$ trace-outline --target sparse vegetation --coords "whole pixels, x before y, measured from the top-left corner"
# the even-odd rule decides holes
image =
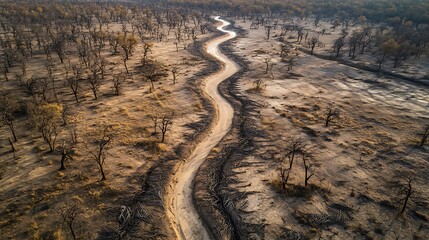
[[[210,238],[226,239],[422,239],[429,235],[427,189],[428,150],[428,59],[429,6],[426,1],[408,0],[281,1],[209,0],[156,0],[95,2],[31,1],[0,2],[0,225],[0,231],[3,239],[174,239],[178,233],[200,239]],[[236,33],[237,37],[215,30],[221,23],[211,17],[218,15],[232,24],[227,29]],[[235,63],[231,65],[220,53]]]

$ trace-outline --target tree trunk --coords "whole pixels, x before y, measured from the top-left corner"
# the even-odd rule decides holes
[[[76,91],[74,94],[74,95],[76,103],[79,103],[78,95]]]
[[[102,176],[101,181],[105,181],[106,179],[105,173],[104,172],[103,165],[99,163],[99,165],[100,171]]]
[[[98,99],[97,96],[97,91],[93,89],[92,92],[93,90],[94,99],[97,100]]]
[[[65,165],[64,164],[66,157],[66,156],[63,152],[61,159],[60,164],[61,162],[61,165],[59,171],[65,170]]]
[[[161,143],[164,143],[165,139],[165,133],[167,132],[162,131],[162,136]]]
[[[69,226],[69,228],[71,232],[73,239],[74,240],[76,240],[76,235],[74,231],[72,223],[70,223]]]
[[[9,120],[6,120],[6,122],[10,129],[13,136],[14,142],[17,142],[17,139],[14,127],[13,122]]]

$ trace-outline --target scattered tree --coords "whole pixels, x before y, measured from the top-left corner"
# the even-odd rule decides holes
[[[109,145],[113,139],[113,135],[112,128],[111,126],[107,126],[102,130],[101,134],[97,140],[96,138],[96,147],[88,151],[94,161],[97,163],[101,176],[101,181],[102,181],[106,180],[106,176],[104,170],[104,166]],[[88,146],[86,146],[87,148],[88,150]]]
[[[174,115],[174,113],[169,116],[163,116],[160,123],[159,128],[161,131],[162,135],[161,139],[161,143],[164,143],[165,139],[165,135],[167,131],[168,131],[172,124],[172,120]]]
[[[325,122],[325,126],[328,127],[329,127],[330,124],[332,120],[340,118],[340,112],[338,108],[332,109],[334,108],[328,107],[328,109]]]
[[[425,143],[429,137],[429,124],[425,129],[420,142],[420,146],[422,147]]]
[[[75,231],[75,223],[80,213],[80,212],[79,208],[75,204],[71,206],[67,204],[64,207],[60,208],[59,212],[63,223],[65,223],[69,229],[72,236],[73,240],[76,240],[77,238]]]
[[[36,130],[40,132],[43,138],[48,144],[51,152],[55,149],[55,145],[56,141],[59,131],[59,125],[58,123],[61,118],[62,110],[63,108],[61,104],[53,103],[45,103],[47,104],[35,105],[30,105],[29,108],[31,122],[33,126]]]
[[[14,125],[15,115],[15,114],[20,108],[20,106],[16,98],[10,94],[0,91],[0,106],[1,122],[2,122],[8,126],[12,134],[14,142],[17,142],[17,138]]]

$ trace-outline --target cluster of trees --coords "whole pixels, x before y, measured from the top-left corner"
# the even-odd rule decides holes
[[[340,57],[341,49],[348,46],[348,56],[352,58],[356,57],[356,53],[362,54],[371,49],[371,53],[376,56],[376,61],[379,71],[388,57],[392,59],[393,64],[393,68],[398,67],[400,63],[410,57],[419,58],[428,50],[429,38],[429,25],[416,28],[412,21],[397,19],[399,21],[392,26],[384,24],[375,27],[370,24],[365,24],[349,33],[348,28],[342,28],[342,35],[334,41],[333,46],[336,57]]]
[[[60,2],[48,3],[39,2],[22,4],[11,2],[2,2],[0,6],[0,79],[6,83],[5,88],[0,90],[0,104],[1,122],[10,129],[10,135],[6,137],[13,151],[17,151],[14,144],[21,138],[15,127],[17,119],[30,122],[29,126],[41,136],[49,148],[49,152],[57,151],[61,154],[60,171],[65,169],[65,161],[71,158],[71,149],[78,143],[76,126],[67,123],[73,117],[74,111],[70,111],[74,101],[77,105],[84,101],[84,91],[90,91],[95,101],[99,99],[106,86],[113,90],[111,95],[120,96],[128,80],[138,78],[146,81],[151,92],[155,90],[155,83],[169,75],[161,65],[151,58],[153,42],[169,41],[173,39],[178,51],[180,45],[186,46],[190,41],[196,41],[199,34],[205,34],[209,26],[209,15],[204,12],[181,8],[166,8],[159,6],[111,3],[64,3]],[[88,154],[98,165],[103,180],[107,179],[103,169],[108,147],[113,141],[114,134],[110,128],[96,130],[103,135],[95,139],[86,139]],[[173,114],[157,116],[155,126],[161,133],[159,142],[164,142],[167,132],[171,129]],[[176,65],[171,70],[173,85],[181,71]],[[139,58],[138,65],[130,66],[129,60]],[[141,46],[142,55],[135,54],[137,46]],[[65,135],[66,131],[71,132],[69,141]]]

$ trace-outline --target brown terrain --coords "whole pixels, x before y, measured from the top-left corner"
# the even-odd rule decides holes
[[[427,239],[429,232],[429,144],[423,137],[429,123],[429,63],[426,50],[419,58],[410,57],[396,66],[393,58],[388,56],[379,67],[374,44],[367,44],[366,52],[358,50],[352,58],[346,45],[336,54],[333,43],[343,34],[342,27],[332,28],[330,22],[321,20],[315,26],[313,17],[304,18],[286,17],[276,26],[257,24],[251,19],[227,16],[215,17],[208,14],[177,14],[180,24],[171,29],[166,23],[138,38],[133,20],[113,21],[106,25],[92,18],[93,30],[82,28],[77,41],[66,42],[65,49],[68,57],[62,61],[54,51],[49,58],[33,41],[34,53],[25,63],[27,73],[23,75],[23,63],[12,65],[0,80],[0,111],[12,101],[16,142],[8,125],[0,125],[0,239],[393,239]],[[126,61],[125,48],[114,51],[109,39],[89,58],[93,65],[104,64],[101,71],[82,66],[80,43],[98,29],[97,35],[122,33],[136,38],[132,53]],[[56,146],[49,145],[38,127],[42,110],[49,111]],[[80,65],[82,73],[78,78],[80,92],[75,96],[69,85]],[[300,42],[296,31],[282,29],[289,24],[304,28],[305,39]],[[146,19],[155,26],[157,21],[155,12],[132,16]],[[355,21],[347,28],[350,33],[364,28],[363,21]],[[90,80],[100,80],[95,96]],[[120,77],[125,81],[116,89],[114,84]],[[309,42],[317,38],[312,52]],[[9,36],[3,27],[2,37]]]

